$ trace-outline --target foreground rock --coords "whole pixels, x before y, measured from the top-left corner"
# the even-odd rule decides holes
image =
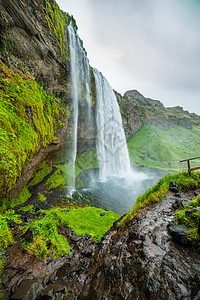
[[[159,203],[141,210],[137,217],[129,222],[123,229],[112,230],[107,234],[96,252],[94,259],[90,266],[91,270],[87,277],[83,288],[78,298],[79,300],[86,299],[151,299],[200,299],[200,295],[198,293],[200,289],[200,254],[193,249],[180,246],[171,240],[167,231],[167,226],[174,218],[173,205],[176,201],[176,197],[169,194],[166,198]]]
[[[194,198],[194,192],[188,193],[180,193],[179,197],[170,192],[167,196],[160,202],[141,210],[138,215],[130,221],[122,228],[115,224],[102,239],[100,245],[93,241],[89,235],[82,237],[75,234],[68,228],[60,226],[59,231],[68,239],[72,250],[72,255],[55,259],[48,257],[46,262],[42,259],[35,259],[32,255],[23,252],[17,244],[14,245],[7,250],[5,268],[3,275],[3,282],[6,293],[4,299],[21,299],[25,300],[56,299],[78,300],[88,299],[92,300],[109,299],[125,299],[129,300],[158,299],[188,299],[196,300],[200,299],[200,253],[195,250],[180,243],[174,242],[168,232],[168,228],[173,229],[173,222],[175,215],[174,208],[183,200]],[[26,296],[23,295],[26,289]]]

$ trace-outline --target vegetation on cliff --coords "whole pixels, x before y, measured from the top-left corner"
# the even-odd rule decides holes
[[[0,181],[1,197],[6,196],[13,187],[17,180],[20,176],[22,168],[25,162],[30,160],[37,151],[42,147],[44,147],[55,139],[59,130],[64,125],[61,121],[66,114],[66,111],[60,106],[58,104],[55,99],[36,83],[33,77],[25,75],[18,70],[13,71],[0,61],[0,126],[1,124],[0,133],[1,148],[0,155]]]
[[[189,130],[183,127],[177,126],[168,129],[164,131],[153,125],[145,125],[128,139],[128,146],[130,157],[132,164],[138,166],[142,166],[150,168],[155,168],[165,170],[182,170],[186,165],[178,163],[180,162],[178,161],[188,158],[194,157],[199,155],[198,149],[200,148],[200,126],[196,126]],[[200,162],[196,162],[197,166]]]
[[[47,22],[50,31],[54,34],[55,38],[60,50],[60,55],[64,58],[68,60],[70,60],[69,51],[69,46],[67,42],[66,35],[66,26],[70,23],[70,19],[71,20],[75,29],[77,30],[76,20],[72,19],[74,18],[67,13],[66,13],[61,10],[55,0],[46,1],[45,2],[44,14],[45,12],[45,18]]]

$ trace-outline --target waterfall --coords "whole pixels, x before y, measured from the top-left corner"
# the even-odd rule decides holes
[[[88,59],[84,50],[81,44],[80,38],[75,32],[71,23],[68,27],[69,39],[70,59],[71,73],[72,95],[72,100],[73,110],[72,121],[73,127],[72,142],[71,153],[70,158],[72,163],[70,172],[72,180],[67,184],[75,191],[75,165],[77,153],[77,145],[78,127],[79,105],[80,101],[86,101],[88,108],[88,124],[90,123],[91,117],[91,110],[90,87],[90,68]]]
[[[96,114],[97,136],[96,143],[98,162],[99,160],[99,177],[100,181],[105,181],[110,177],[118,177],[123,178],[128,176],[131,172],[129,156],[119,108],[116,97],[110,85],[103,75],[97,70],[97,69],[93,69],[96,87]],[[71,176],[71,182],[68,182],[68,186],[75,190],[75,167],[77,152],[78,125],[81,118],[79,117],[80,111],[80,105],[85,101],[87,108],[87,113],[88,119],[87,124],[88,128],[93,128],[95,124],[92,124],[91,117],[90,77],[90,68],[88,59],[79,37],[74,30],[72,25],[68,25],[70,57],[72,93],[72,103],[73,107],[72,120],[73,129],[72,136],[72,143],[70,159],[71,161],[71,169],[69,173]]]
[[[131,169],[128,151],[126,141],[125,135],[122,123],[121,115],[116,97],[110,85],[106,79],[97,69],[93,69],[95,78],[96,88],[96,98],[97,104],[96,113],[97,135],[97,142],[96,142],[98,161],[99,159],[99,180],[104,181],[110,177],[116,176],[121,178],[126,177],[131,173]]]

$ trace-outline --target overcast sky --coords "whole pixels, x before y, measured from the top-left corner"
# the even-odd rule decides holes
[[[136,89],[146,97],[160,100],[166,106],[181,106],[190,112],[195,112],[200,114],[200,0],[56,0],[61,9],[73,15],[77,22],[78,28],[78,33],[84,44],[91,66],[99,69],[108,80],[113,88],[122,94],[127,90]]]

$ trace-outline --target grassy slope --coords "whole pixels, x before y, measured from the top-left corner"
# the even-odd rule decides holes
[[[152,125],[145,125],[131,137],[128,141],[128,146],[129,152],[133,165],[149,167],[150,168],[156,168],[166,170],[171,170],[186,166],[183,164],[181,165],[170,161],[178,161],[183,159],[192,157],[199,156],[200,152],[200,126],[193,127],[190,131],[182,127],[174,127],[166,131],[163,131],[156,127]]]

